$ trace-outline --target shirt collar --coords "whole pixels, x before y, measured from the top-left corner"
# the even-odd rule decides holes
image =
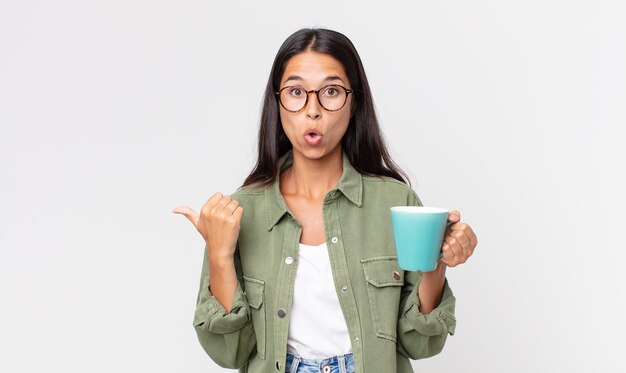
[[[347,199],[358,207],[362,207],[362,192],[363,186],[361,174],[352,166],[345,152],[342,153],[343,165],[343,170],[342,175],[336,187],[329,192],[326,197],[327,201],[338,197],[337,193],[332,193],[339,190]],[[272,229],[286,213],[293,215],[289,210],[285,201],[280,191],[280,177],[278,176],[273,184],[267,188],[265,194],[267,199],[268,213],[268,231]],[[293,154],[291,150],[279,159],[278,163],[280,172],[293,164]]]

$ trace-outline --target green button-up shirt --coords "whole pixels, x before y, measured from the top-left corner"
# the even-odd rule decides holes
[[[446,281],[442,300],[439,306],[429,314],[419,313],[418,289],[421,273],[401,270],[397,263],[389,211],[389,207],[401,205],[421,205],[419,198],[407,185],[391,178],[366,176],[357,172],[344,154],[342,176],[337,186],[326,194],[322,208],[326,240],[336,291],[351,340],[356,372],[362,373],[413,372],[409,359],[429,357],[441,352],[448,334],[453,334],[456,323],[454,315],[455,299]],[[287,350],[287,341],[295,278],[298,264],[298,249],[302,228],[282,198],[278,179],[272,186],[262,188],[244,187],[232,195],[244,209],[235,258],[235,264],[239,282],[230,313],[210,294],[208,257],[205,251],[194,323],[200,343],[209,356],[222,367],[239,368],[240,372],[261,373],[284,372]],[[290,166],[294,160],[291,151],[279,160],[281,171]]]

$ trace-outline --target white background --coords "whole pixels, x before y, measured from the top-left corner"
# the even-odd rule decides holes
[[[268,2],[150,1],[0,1],[0,372],[223,372],[201,349],[192,326],[204,241],[184,217],[170,213],[172,208],[185,203],[198,209],[214,191],[233,192],[253,166],[261,98],[273,59],[282,41],[299,27],[328,27],[345,33],[359,50],[371,84],[380,119],[393,156],[412,178],[413,186],[426,205],[458,209],[479,235],[479,248],[467,264],[449,271],[449,280],[457,296],[458,329],[440,356],[413,363],[417,372],[626,372],[623,336],[626,331],[623,269],[626,173],[626,7],[622,1],[461,1],[384,2],[374,7],[359,1]]]

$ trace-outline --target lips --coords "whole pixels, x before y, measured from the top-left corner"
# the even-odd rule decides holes
[[[305,135],[304,134],[305,141],[308,145],[313,146],[318,145],[322,138],[322,134],[316,129],[312,128],[306,130]]]

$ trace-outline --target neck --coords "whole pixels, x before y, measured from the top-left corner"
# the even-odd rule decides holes
[[[300,153],[294,152],[293,165],[281,175],[281,188],[284,193],[301,196],[313,199],[323,199],[328,191],[335,188],[343,173],[343,159],[341,147],[337,147],[337,149],[323,158],[319,159],[309,159],[305,157]]]

